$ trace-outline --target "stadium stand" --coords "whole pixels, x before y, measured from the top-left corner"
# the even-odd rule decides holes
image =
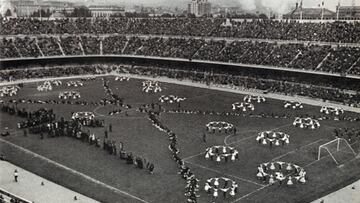
[[[243,20],[241,21],[231,20],[231,26],[224,26],[225,19],[201,18],[115,18],[110,20],[102,19],[91,19],[79,18],[77,19],[60,19],[52,21],[33,19],[11,19],[7,20],[1,19],[1,25],[4,29],[1,30],[0,34],[5,35],[30,34],[79,34],[84,33],[109,34],[113,33],[126,34],[141,34],[164,35],[197,36],[226,37],[235,38],[247,38],[268,39],[291,40],[316,41],[331,42],[356,43],[360,42],[360,32],[359,23],[348,23],[344,22],[326,23],[299,23],[291,21],[259,20]]]
[[[210,40],[188,38],[140,37],[135,36],[128,38],[116,35],[112,36],[103,36],[85,35],[80,37],[70,36],[65,36],[61,37],[59,43],[56,36],[33,38],[26,37],[24,38],[16,37],[15,39],[9,38],[3,38],[2,43],[4,49],[0,54],[0,58],[36,57],[49,56],[62,56],[62,49],[65,55],[122,55],[159,56],[186,59],[193,59],[209,61],[216,61],[230,63],[250,64],[286,68],[342,74],[346,73],[358,75],[358,66],[360,55],[360,47],[348,47],[340,46],[332,47],[328,45],[308,44],[301,43],[293,44],[279,44],[275,42],[242,41]]]
[[[32,202],[27,200],[10,193],[11,192],[8,192],[0,188],[0,203],[30,203]]]

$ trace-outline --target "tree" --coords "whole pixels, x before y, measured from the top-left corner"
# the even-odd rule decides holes
[[[7,9],[6,13],[5,14],[6,17],[12,16],[12,13],[10,9]]]
[[[263,13],[259,15],[259,19],[268,19],[268,17],[264,14]]]
[[[168,13],[164,13],[160,16],[163,17],[172,17],[172,15]]]

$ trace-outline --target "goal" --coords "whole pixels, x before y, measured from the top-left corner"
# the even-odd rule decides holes
[[[339,165],[343,163],[352,158],[356,157],[356,154],[354,150],[348,142],[343,138],[337,138],[335,139],[319,146],[318,155],[318,160],[319,160],[324,157],[329,156],[334,160],[337,165]]]

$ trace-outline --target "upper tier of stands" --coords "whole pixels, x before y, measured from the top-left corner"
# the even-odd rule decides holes
[[[237,21],[233,20],[226,24],[226,19],[214,18],[122,18],[100,19],[87,19],[83,18],[54,20],[24,19],[14,19],[6,20],[0,18],[0,35],[17,35],[21,34],[26,35],[51,34],[81,34],[85,33],[100,34],[110,34],[114,33],[123,34],[138,34],[192,36],[211,37],[244,38],[287,40],[316,41],[327,42],[354,43],[360,43],[360,22],[348,23],[344,22],[322,23],[301,23],[293,21],[259,20],[255,20]]]

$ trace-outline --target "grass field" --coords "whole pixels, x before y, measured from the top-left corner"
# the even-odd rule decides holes
[[[293,118],[268,118],[204,115],[162,113],[158,118],[178,136],[180,155],[200,180],[199,202],[308,202],[360,178],[360,159],[354,159],[345,163],[342,167],[338,167],[328,155],[317,162],[318,146],[333,139],[333,128],[338,127],[355,127],[359,123],[342,121],[321,121],[321,128],[314,130],[299,129],[292,126]],[[124,98],[125,103],[134,106],[128,112],[128,117],[123,114],[110,116],[108,112],[119,107],[112,106],[76,105],[19,104],[18,107],[35,110],[41,107],[53,108],[58,118],[62,116],[70,120],[71,112],[82,111],[92,111],[100,118],[105,119],[106,124],[112,124],[114,130],[110,134],[110,139],[123,142],[126,150],[143,157],[155,164],[155,172],[152,176],[144,170],[137,169],[103,150],[74,139],[66,137],[40,139],[38,135],[31,135],[24,137],[22,132],[16,129],[16,124],[21,118],[0,113],[1,131],[7,126],[12,132],[10,136],[0,138],[8,142],[0,141],[0,151],[7,156],[10,161],[26,169],[83,194],[103,202],[140,202],[134,196],[146,202],[185,202],[184,190],[186,182],[177,175],[178,169],[168,149],[169,142],[166,134],[153,127],[145,114],[134,111],[136,107],[158,101],[159,96],[171,94],[188,98],[180,105],[183,109],[223,111],[231,112],[231,104],[243,100],[243,95],[164,83],[161,84],[163,91],[159,93],[145,93],[141,91],[141,80],[132,79],[127,82],[114,81],[114,77],[108,77],[112,91]],[[273,160],[280,160],[297,164],[305,168],[309,178],[306,184],[296,184],[291,187],[275,185],[270,186],[256,179],[257,165]],[[103,98],[108,98],[103,89],[102,80],[99,78],[94,81],[85,82],[84,87],[72,88],[60,86],[49,92],[37,92],[35,83],[26,84],[13,99],[57,99],[60,91],[76,89],[81,93],[81,100],[98,101]],[[220,176],[231,178],[239,184],[239,190],[235,197],[224,200],[221,196],[216,200],[206,194],[202,187],[208,178]],[[239,159],[235,162],[217,164],[204,158],[205,150],[209,146],[229,144],[239,150]],[[318,115],[320,107],[305,105],[303,110],[289,110],[283,108],[283,101],[275,100],[268,100],[264,103],[256,104],[254,113],[278,113]],[[257,144],[255,138],[258,132],[272,129],[282,131],[290,135],[290,144],[284,147],[270,147]],[[206,144],[202,139],[206,124],[211,121],[228,121],[237,127],[237,135],[208,134]],[[104,134],[104,128],[89,128],[89,130],[102,138]],[[16,145],[47,158],[42,158],[21,150]],[[164,104],[165,109],[177,109],[177,104]],[[358,150],[356,143],[353,147]],[[58,163],[49,162],[48,159]],[[69,170],[59,165],[66,166]],[[354,113],[345,112],[350,115]]]

